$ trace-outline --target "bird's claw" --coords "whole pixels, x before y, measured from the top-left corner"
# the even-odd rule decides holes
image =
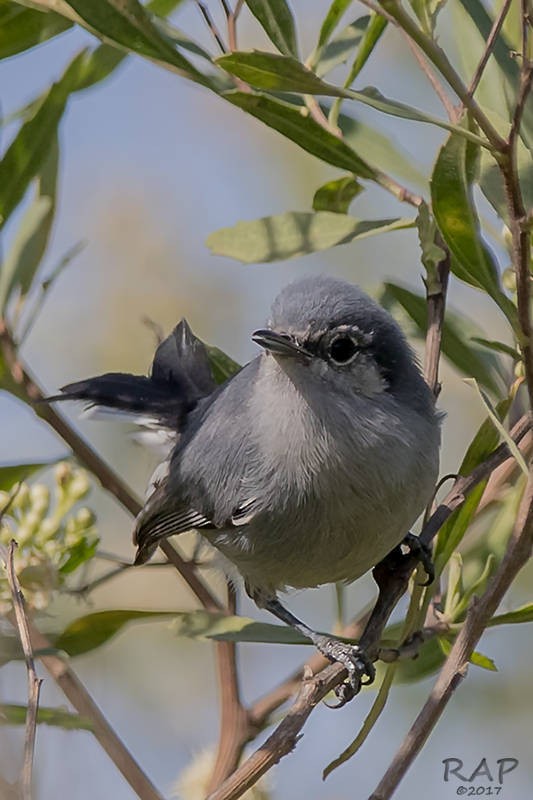
[[[324,636],[318,636],[315,642],[317,648],[331,663],[338,663],[345,667],[348,673],[347,680],[335,687],[335,693],[339,702],[331,708],[340,708],[352,699],[359,693],[361,686],[371,684],[375,677],[375,667],[364,651],[357,646],[332,637]]]

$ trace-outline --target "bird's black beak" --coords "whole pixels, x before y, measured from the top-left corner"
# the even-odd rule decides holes
[[[310,353],[297,343],[294,338],[287,334],[281,333],[268,329],[261,329],[254,332],[251,337],[253,341],[274,355],[290,357],[301,356],[309,357]]]

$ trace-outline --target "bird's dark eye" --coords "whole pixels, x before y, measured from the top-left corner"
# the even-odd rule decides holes
[[[339,335],[333,339],[329,346],[329,356],[334,363],[341,364],[345,364],[352,360],[358,349],[356,342],[349,336],[345,335]]]

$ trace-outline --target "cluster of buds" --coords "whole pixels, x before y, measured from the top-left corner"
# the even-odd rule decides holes
[[[40,610],[48,606],[54,593],[64,588],[69,575],[94,555],[98,542],[95,526],[95,516],[90,509],[76,505],[89,493],[90,483],[86,472],[66,462],[60,462],[54,469],[55,484],[52,491],[42,483],[28,484],[23,482],[10,494],[0,491],[0,511],[7,508],[0,522],[0,544],[8,547],[11,540],[15,540],[18,546],[15,552],[15,569],[28,606],[33,609]],[[11,608],[11,596],[6,574],[0,569],[0,614],[5,614]]]

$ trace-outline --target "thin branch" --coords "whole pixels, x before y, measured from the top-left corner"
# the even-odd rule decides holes
[[[25,728],[24,755],[20,781],[21,800],[31,800],[32,791],[33,760],[34,756],[40,688],[42,680],[37,677],[35,666],[27,616],[25,610],[24,599],[16,573],[14,565],[14,552],[17,544],[13,539],[9,546],[5,565],[14,608],[14,619],[23,650],[27,673],[28,691],[28,701]]]
[[[437,723],[453,693],[467,673],[468,663],[476,645],[505,594],[518,573],[530,559],[533,542],[533,481],[531,477],[524,494],[513,534],[506,553],[494,577],[490,580],[486,590],[480,599],[475,599],[469,609],[466,619],[426,703],[420,712],[386,772],[369,800],[387,800],[391,797]]]
[[[407,44],[419,66],[421,70],[426,77],[443,106],[450,122],[455,122],[456,118],[456,110],[445,89],[431,68],[428,61],[419,48],[409,36],[408,34],[403,31]]]
[[[494,21],[493,25],[486,43],[485,49],[467,90],[468,96],[473,97],[478,86],[486,66],[494,48],[504,22],[513,0],[505,0],[499,14]]]
[[[439,369],[445,312],[447,288],[450,269],[450,254],[448,248],[440,240],[438,244],[443,248],[445,255],[437,266],[435,279],[430,286],[429,280],[426,285],[427,295],[427,316],[428,320],[425,347],[425,354],[424,377],[436,400],[440,392]]]
[[[284,719],[262,746],[258,749],[210,796],[208,800],[236,800],[285,755],[292,751],[296,745],[302,728],[313,709],[329,692],[343,681],[347,675],[346,669],[337,663],[329,666],[313,677],[309,670],[300,687],[297,697]],[[509,457],[508,447],[504,444],[498,448],[468,476],[459,478],[452,489],[426,524],[421,535],[422,542],[429,544],[452,512],[461,505],[474,487]],[[415,559],[403,574],[390,574],[388,591],[380,594],[378,604],[372,613],[359,644],[370,657],[377,657],[384,627],[397,601],[407,588],[409,577],[415,565]],[[519,442],[531,428],[531,416],[525,415],[514,427],[511,433],[515,441]]]
[[[531,25],[526,0],[522,1],[522,63],[517,98],[508,139],[503,153],[498,162],[503,179],[509,218],[509,227],[511,234],[511,258],[516,278],[518,317],[521,335],[519,343],[524,360],[525,374],[531,408],[533,408],[533,348],[531,314],[530,234],[528,217],[523,198],[517,161],[517,143],[524,111],[533,86],[533,64],[528,57],[528,44]]]
[[[157,790],[113,729],[95,702],[68,663],[58,656],[49,654],[53,647],[52,643],[28,620],[30,640],[35,651],[43,651],[40,660],[77,712],[91,721],[92,731],[97,740],[141,800],[163,800],[163,796]]]
[[[235,51],[237,48],[237,34],[236,23],[244,4],[244,0],[237,0],[234,8],[227,16],[228,44],[230,51]]]
[[[221,707],[220,718],[220,731],[217,756],[214,768],[210,778],[208,792],[212,791],[237,769],[243,751],[246,744],[255,733],[249,724],[248,712],[243,706],[241,701],[236,654],[237,649],[235,642],[218,642],[217,647],[217,668]],[[228,581],[228,609],[230,613],[235,614],[237,610],[236,603],[236,595],[234,587]]]
[[[457,72],[440,46],[420,28],[407,11],[395,0],[380,0],[376,3],[371,0],[361,0],[362,4],[370,8],[400,28],[420,49],[441,74],[467,109],[472,115],[494,149],[498,151],[503,151],[505,142],[494,127],[487,116],[470,95],[460,76]]]
[[[204,3],[199,0],[195,0],[195,3],[201,14],[214,40],[223,54],[227,54],[227,48],[215,24],[205,3]]]

